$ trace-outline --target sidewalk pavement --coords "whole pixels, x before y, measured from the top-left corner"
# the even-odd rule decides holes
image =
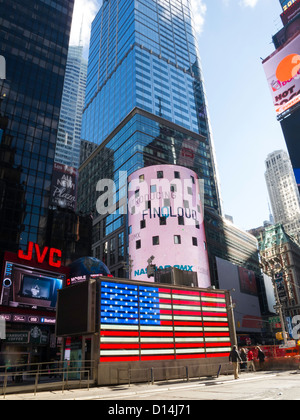
[[[198,388],[215,385],[219,385],[233,383],[255,380],[266,378],[267,375],[274,376],[279,372],[246,372],[241,374],[239,379],[235,380],[232,375],[222,375],[218,378],[205,378],[197,379],[193,378],[188,381],[179,380],[156,382],[153,384],[146,383],[138,384],[96,387],[77,389],[46,391],[37,392],[35,396],[33,391],[27,393],[7,394],[6,396],[0,395],[0,400],[8,401],[11,400],[117,400],[121,398],[134,399],[137,397],[142,398],[144,393],[148,397],[152,394],[175,390],[186,390],[189,388]]]

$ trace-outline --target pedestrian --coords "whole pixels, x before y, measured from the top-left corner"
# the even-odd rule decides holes
[[[262,351],[260,347],[257,347],[258,355],[257,355],[259,362],[259,366],[260,370],[263,370],[264,366],[265,356],[264,352]]]
[[[245,349],[243,347],[240,352],[240,356],[242,361],[241,366],[241,370],[246,370],[247,368],[247,354]]]
[[[248,355],[247,353],[248,361],[248,371],[250,371],[250,367],[254,373],[256,371],[254,363],[254,356],[252,350],[249,350]]]
[[[237,346],[235,345],[234,345],[230,353],[229,358],[229,362],[233,364],[234,372],[234,378],[237,379],[239,378],[239,363],[242,361],[240,356],[237,350]]]

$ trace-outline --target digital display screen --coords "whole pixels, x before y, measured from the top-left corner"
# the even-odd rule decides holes
[[[141,361],[192,359],[224,357],[228,357],[231,349],[229,322],[225,292],[215,291],[194,290],[181,288],[148,286],[142,283],[139,285],[126,283],[101,281],[100,345],[100,362],[118,362]]]
[[[34,276],[24,275],[20,292],[20,296],[24,297],[28,297],[38,299],[50,300],[52,295],[53,283],[57,279],[45,278],[41,278]]]

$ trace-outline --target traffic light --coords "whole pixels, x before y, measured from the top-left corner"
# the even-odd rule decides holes
[[[277,340],[281,341],[285,339],[284,338],[283,334],[285,334],[285,336],[288,340],[288,334],[286,331],[285,333],[281,332],[277,332],[275,336]]]
[[[156,266],[157,265],[149,264],[148,263],[147,270],[147,276],[148,278],[153,277],[155,276]]]

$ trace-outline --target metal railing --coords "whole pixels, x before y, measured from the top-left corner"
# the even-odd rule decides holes
[[[89,391],[90,385],[94,383],[94,361],[70,360],[72,361],[60,361],[40,363],[25,364],[21,364],[5,366],[0,366],[0,394],[4,397],[9,392],[26,392],[33,391],[35,396],[38,390],[54,389],[63,391],[71,386],[86,386]]]
[[[117,373],[118,383],[127,383],[130,387],[131,383],[146,382],[153,385],[155,381],[184,380],[188,381],[192,378],[197,378],[214,377],[218,378],[220,374],[227,375],[233,373],[233,365],[227,362],[228,363],[216,364],[202,364],[188,365],[161,367],[134,368],[124,369],[117,369]]]

